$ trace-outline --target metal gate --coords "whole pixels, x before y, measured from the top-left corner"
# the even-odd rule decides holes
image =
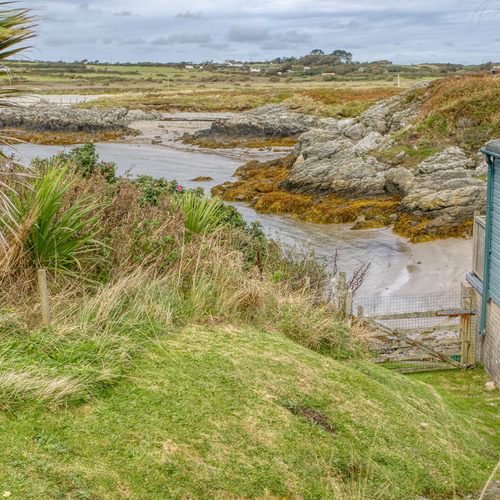
[[[417,295],[362,297],[355,300],[354,314],[362,325],[369,344],[375,354],[373,361],[401,372],[427,371],[469,367],[474,365],[476,360],[475,349],[475,322],[476,314],[473,293],[471,287],[463,286],[461,292],[442,292]]]

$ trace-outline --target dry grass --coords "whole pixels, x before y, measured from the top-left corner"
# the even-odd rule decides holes
[[[283,104],[293,110],[322,116],[331,116],[340,118],[357,116],[378,100],[398,94],[402,91],[392,86],[383,87],[379,82],[366,83],[358,88],[353,84],[348,88],[337,85],[317,82],[297,82],[292,85],[284,86],[282,82],[275,84],[260,81],[246,83],[240,86],[208,83],[201,88],[184,86],[168,91],[161,86],[148,90],[137,89],[135,92],[117,93],[80,106],[85,107],[109,107],[124,106],[129,108],[169,112],[177,111],[214,112],[242,112],[269,104]]]
[[[489,75],[479,74],[435,80],[428,88],[415,89],[407,94],[401,105],[405,107],[417,103],[422,109],[413,127],[394,135],[395,143],[391,148],[377,155],[382,161],[394,165],[400,165],[413,168],[424,159],[450,146],[457,146],[474,155],[487,141],[500,137],[500,77]],[[403,152],[405,157],[398,156]]]

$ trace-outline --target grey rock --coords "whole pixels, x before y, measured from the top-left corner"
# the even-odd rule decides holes
[[[384,187],[386,183],[384,173],[388,167],[372,157],[356,153],[352,141],[339,139],[332,142],[311,145],[303,151],[296,161],[288,177],[281,187],[297,192],[306,193],[333,194],[340,196],[361,197],[385,195]]]
[[[28,107],[19,106],[0,109],[0,119],[6,126],[38,131],[94,132],[98,131],[126,129],[132,121],[151,120],[159,120],[163,116],[159,113],[149,113],[139,110],[129,110],[125,108],[114,108],[108,109],[96,108],[84,109],[59,106],[52,104],[43,103],[39,105]]]
[[[384,138],[380,133],[376,132],[371,132],[358,142],[354,147],[354,151],[359,154],[363,154],[368,153],[377,149],[382,143]]]
[[[346,137],[355,141],[360,141],[366,135],[367,131],[365,127],[365,126],[360,123],[356,123],[352,125],[343,130],[343,132]]]
[[[200,131],[194,136],[198,138],[203,137],[292,137],[297,136],[310,129],[319,127],[330,128],[335,127],[335,121],[331,119],[327,120],[307,115],[292,112],[284,106],[278,105],[268,105],[263,107],[237,115],[225,121],[219,120],[213,123],[209,129]]]
[[[467,169],[474,168],[474,162],[465,155],[464,151],[457,147],[451,147],[425,160],[418,165],[417,170],[418,174],[431,174],[438,171],[451,171],[459,169]]]

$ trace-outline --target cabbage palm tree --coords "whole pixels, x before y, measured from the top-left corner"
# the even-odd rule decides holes
[[[29,10],[17,7],[17,2],[0,2],[0,65],[6,60],[27,49],[26,42],[33,37],[35,28],[34,19]],[[21,228],[16,224],[15,208],[9,198],[13,188],[7,184],[5,174],[0,176],[0,219],[4,224],[0,231],[0,273],[7,263],[15,258],[16,246],[9,245],[8,241],[19,241]],[[0,107],[12,105],[10,99],[23,93],[22,89],[12,86],[10,80],[6,83],[0,81]],[[9,142],[9,138],[0,133],[0,144],[5,144]]]

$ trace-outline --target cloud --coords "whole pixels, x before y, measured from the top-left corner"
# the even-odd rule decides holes
[[[193,12],[189,10],[187,10],[187,11],[175,14],[177,18],[186,19],[200,19],[204,17],[201,11],[197,12]]]
[[[184,44],[199,44],[206,43],[210,42],[212,38],[210,34],[184,33],[176,33],[178,34],[173,34],[166,37],[160,37],[153,40],[151,42],[152,45],[161,45]]]
[[[231,27],[228,39],[235,42],[257,42],[268,39],[270,35],[269,29],[265,28],[255,25],[254,26],[248,25],[237,25]]]
[[[352,51],[356,60],[390,59],[397,63],[448,61],[452,62],[477,63],[498,57],[498,19],[481,0],[419,0],[418,4],[413,0],[225,0],[185,0],[181,3],[162,0],[26,0],[22,0],[23,6],[34,8],[40,18],[38,39],[34,40],[37,58],[58,60],[95,59],[114,61],[136,61],[149,59],[150,52],[162,62],[187,60],[200,61],[209,59],[220,60],[230,57],[246,60],[305,54],[315,47],[329,52],[338,48]],[[491,40],[494,45],[488,44],[483,40]],[[168,45],[168,51],[159,49]]]

